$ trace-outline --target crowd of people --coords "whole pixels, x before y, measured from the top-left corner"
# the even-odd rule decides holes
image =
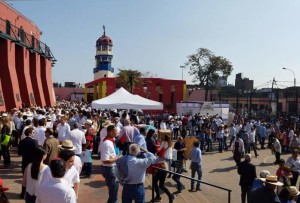
[[[17,147],[18,153],[22,158],[22,171],[23,175],[22,188],[20,195],[27,203],[34,202],[53,203],[52,194],[57,194],[54,202],[76,202],[79,197],[80,183],[80,178],[92,178],[93,155],[101,160],[101,173],[105,180],[109,193],[108,203],[118,202],[119,183],[123,185],[122,202],[145,202],[144,180],[147,172],[152,165],[164,169],[152,172],[154,176],[155,202],[160,202],[162,198],[160,189],[165,192],[170,203],[174,201],[176,193],[181,193],[186,187],[181,181],[181,173],[186,172],[190,167],[192,178],[197,177],[198,181],[192,180],[189,191],[194,192],[201,191],[202,169],[202,155],[207,152],[216,151],[220,153],[230,150],[241,178],[242,203],[246,202],[246,195],[249,202],[261,202],[256,199],[265,191],[259,190],[273,188],[274,193],[270,193],[270,198],[278,198],[278,202],[296,202],[297,188],[295,188],[300,170],[300,159],[297,151],[300,145],[297,130],[284,119],[280,119],[270,122],[258,119],[246,119],[242,116],[237,116],[227,125],[219,115],[211,116],[189,115],[181,116],[166,113],[158,115],[141,114],[137,111],[132,112],[112,110],[94,110],[86,103],[60,102],[53,108],[42,108],[36,107],[21,109],[13,109],[10,113],[6,112],[1,114],[1,134],[0,141],[1,147],[0,156],[3,160],[2,170],[11,168],[10,151],[12,146]],[[251,149],[255,157],[259,156],[257,149],[259,143],[261,150],[268,148],[274,153],[274,163],[280,166],[274,179],[275,175],[268,175],[260,178],[265,184],[255,188],[256,174],[255,167],[251,163]],[[166,178],[171,178],[175,181],[177,192],[173,195],[165,184]],[[184,139],[192,136],[197,138],[192,147],[188,152]],[[283,151],[292,152],[292,155],[286,162],[280,158]],[[186,159],[192,160],[190,166],[186,166]],[[281,186],[278,191],[272,185]],[[176,160],[172,151],[176,149]],[[174,170],[175,174],[167,173]],[[168,133],[159,133],[167,130]],[[242,157],[246,158],[242,162]]]

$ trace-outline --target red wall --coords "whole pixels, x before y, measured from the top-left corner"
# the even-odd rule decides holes
[[[22,105],[21,97],[19,87],[19,83],[16,70],[15,57],[15,43],[0,38],[0,54],[1,58],[0,62],[1,72],[0,76],[1,78],[1,84],[3,88],[2,90],[5,103],[6,110],[10,110],[15,107],[21,107]]]
[[[0,100],[2,92],[4,102],[2,106],[0,103],[0,111],[10,110],[15,107],[20,108],[24,102],[28,106],[35,104],[39,106],[51,106],[55,105],[55,101],[52,82],[52,75],[51,73],[52,69],[50,60],[43,57],[39,54],[31,51],[27,48],[18,44],[8,39],[0,38],[0,84]],[[15,28],[21,28],[28,34],[33,36],[40,41],[40,29],[31,21],[13,8],[2,1],[0,1],[0,31],[6,34],[6,20],[10,21],[12,31],[11,36],[17,37],[13,34],[17,34],[18,30]]]
[[[84,89],[82,88],[69,88],[63,87],[59,88],[55,87],[54,89],[55,95],[56,96],[58,100],[70,100],[71,98],[71,94],[76,93],[74,92],[83,94],[84,93]]]
[[[16,27],[22,27],[25,32],[29,34],[34,34],[35,38],[39,40],[40,38],[40,31],[38,27],[31,21],[13,8],[11,7],[7,4],[2,1],[0,1],[0,18],[4,19],[5,20],[9,20],[11,24],[12,25]],[[0,30],[3,30],[3,27],[4,25],[0,23]]]
[[[28,106],[35,104],[33,90],[30,76],[29,61],[29,53],[28,49],[25,48],[20,46],[16,46],[16,55],[15,59],[16,63],[16,67],[19,83],[19,87],[22,100],[22,103],[25,103],[27,107]]]
[[[176,103],[182,101],[183,101],[183,86],[185,83],[185,81],[179,80],[173,80],[158,78],[143,78],[141,79],[145,82],[142,83],[147,83],[147,90],[145,90],[143,86],[134,86],[133,91],[134,94],[137,94],[145,98],[148,98],[152,100],[159,101],[159,91],[157,91],[157,87],[160,87],[162,92],[162,102],[164,105],[164,110],[162,111],[167,111],[171,113],[176,111]],[[111,94],[116,91],[116,89],[115,78],[103,78],[84,84],[87,86],[92,87],[94,83],[96,84],[102,81],[106,81],[107,83],[107,96]],[[171,86],[173,85],[175,89],[174,94],[174,99],[172,108],[170,105],[171,101]]]

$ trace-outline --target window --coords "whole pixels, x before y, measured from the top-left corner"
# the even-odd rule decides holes
[[[175,92],[171,92],[171,103],[174,104],[175,98]]]
[[[159,102],[162,102],[163,98],[163,94],[160,93],[159,96]]]

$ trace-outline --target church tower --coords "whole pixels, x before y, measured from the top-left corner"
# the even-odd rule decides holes
[[[111,67],[112,58],[113,58],[112,52],[112,48],[113,44],[111,39],[105,34],[105,26],[103,26],[104,31],[102,36],[96,41],[96,54],[95,58],[96,64],[96,68],[93,69],[94,75],[94,80],[101,78],[108,77],[114,77],[114,69],[115,68]]]

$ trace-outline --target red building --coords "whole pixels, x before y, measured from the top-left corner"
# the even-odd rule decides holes
[[[164,104],[164,111],[172,112],[176,112],[176,103],[181,101],[185,101],[186,93],[186,86],[185,81],[179,80],[174,80],[159,78],[140,78],[146,82],[148,86],[141,86],[143,85],[133,87],[133,94],[137,94],[145,98],[161,102]],[[85,84],[85,99],[90,102],[97,99],[103,98],[111,94],[116,91],[116,78],[101,78]]]
[[[94,76],[94,81],[85,84],[85,100],[90,102],[97,99],[103,98],[115,92],[117,88],[116,79],[114,76],[114,69],[111,65],[113,57],[112,50],[113,45],[113,41],[106,35],[104,26],[104,31],[102,36],[96,41],[96,50],[95,61],[96,66],[93,70]],[[164,104],[164,111],[172,112],[176,112],[176,103],[185,100],[186,90],[186,86],[185,81],[181,80],[174,80],[159,78],[141,78],[143,85],[133,85],[133,94],[137,94],[143,97],[153,100],[161,102]]]
[[[34,23],[10,6],[2,1],[0,1],[0,57],[1,55],[0,66],[1,71],[0,78],[0,111],[8,111],[15,107],[36,105],[41,106],[53,106],[55,103],[55,99],[52,81],[52,66],[56,60],[53,56],[48,46],[40,40],[41,33],[39,29]]]

